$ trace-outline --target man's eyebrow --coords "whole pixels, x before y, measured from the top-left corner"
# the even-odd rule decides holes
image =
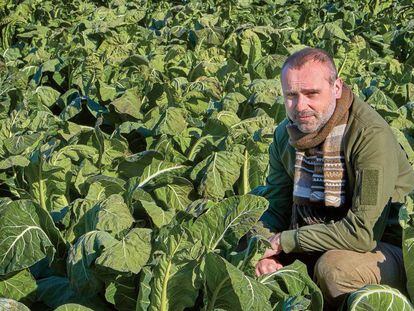
[[[311,88],[307,89],[300,89],[299,93],[307,93],[305,94],[312,93],[319,93],[322,91],[319,89],[314,88]],[[285,94],[288,95],[294,95],[298,93],[298,91],[296,90],[287,90]]]
[[[313,88],[309,88],[311,89],[301,89],[301,92],[308,93],[320,93],[321,90],[319,89]]]
[[[286,93],[286,95],[294,95],[298,93],[296,90],[287,90]]]

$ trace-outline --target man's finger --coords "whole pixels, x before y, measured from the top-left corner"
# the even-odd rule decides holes
[[[283,265],[279,263],[276,263],[275,268],[276,270],[274,271],[277,271],[281,269],[282,267],[283,269]]]
[[[260,276],[261,275],[259,270],[258,265],[256,265],[255,272],[256,276]]]
[[[271,249],[266,249],[266,250],[262,258],[268,258],[278,254],[279,252],[279,251]]]
[[[277,271],[277,266],[275,262],[270,262],[270,263],[266,265],[264,273],[267,274],[272,273],[276,271]]]
[[[264,274],[263,267],[263,263],[259,262],[259,263],[257,267],[257,276],[262,276],[260,275]]]
[[[270,265],[267,265],[263,267],[263,274],[267,274],[273,271]]]
[[[260,269],[259,267],[260,275],[266,274],[267,269],[265,265],[261,265]]]
[[[255,270],[256,276],[260,276],[260,269],[261,261],[259,260],[256,265],[255,268]]]

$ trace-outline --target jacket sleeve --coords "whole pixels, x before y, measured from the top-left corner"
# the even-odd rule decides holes
[[[268,199],[269,203],[269,207],[264,213],[255,229],[261,234],[266,237],[269,237],[275,233],[280,232],[289,228],[291,216],[292,197],[293,189],[293,182],[282,163],[277,138],[277,130],[276,128],[274,139],[269,148],[269,172],[266,181],[266,185],[261,195]]]
[[[386,225],[390,204],[388,204],[393,194],[398,176],[398,164],[400,148],[390,129],[379,126],[363,128],[353,147],[351,163],[356,177],[352,200],[352,205],[345,217],[338,221],[329,223],[304,226],[296,230],[284,231],[281,236],[281,242],[284,252],[301,252],[324,251],[334,249],[346,249],[361,252],[370,251],[376,247],[376,243],[380,240]]]

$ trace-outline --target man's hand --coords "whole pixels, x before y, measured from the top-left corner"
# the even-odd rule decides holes
[[[272,257],[264,258],[259,261],[256,265],[255,270],[256,276],[261,276],[259,275],[271,273],[283,268],[283,265],[276,259],[276,255]]]
[[[281,243],[280,238],[281,234],[277,233],[269,239],[272,248],[266,250],[262,258],[256,265],[255,271],[257,276],[258,276],[276,271],[284,266],[276,259],[278,254],[282,251]]]
[[[268,258],[279,254],[282,250],[281,242],[280,237],[281,237],[281,233],[276,233],[275,235],[268,239],[271,244],[272,249],[267,249],[264,254],[262,258]]]

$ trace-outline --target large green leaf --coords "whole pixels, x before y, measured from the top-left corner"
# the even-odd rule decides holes
[[[150,298],[151,290],[150,283],[153,277],[151,269],[148,267],[143,267],[141,274],[139,285],[139,292],[136,303],[136,311],[144,311],[148,310],[150,303]]]
[[[159,228],[170,223],[175,214],[175,211],[171,210],[165,210],[160,207],[154,202],[152,201],[140,200],[139,202],[142,207],[151,219],[155,226]]]
[[[386,285],[368,285],[356,291],[351,293],[346,300],[347,310],[352,311],[379,310],[387,309],[394,311],[410,311],[414,309],[413,305],[410,302],[407,297],[406,297],[400,292],[398,290]]]
[[[95,134],[93,137],[93,142],[99,152],[99,157],[96,164],[100,169],[103,166],[112,166],[114,163],[114,161],[121,161],[128,153],[128,145],[126,141],[121,137],[108,137],[102,131],[99,126],[99,122],[95,127]]]
[[[368,103],[376,109],[378,113],[380,113],[386,120],[390,117],[392,117],[390,119],[398,118],[399,116],[398,107],[394,101],[382,91],[377,88],[373,87],[370,90],[372,93],[367,100],[367,104]]]
[[[153,150],[147,150],[142,152],[130,155],[125,157],[123,161],[119,165],[118,170],[121,176],[130,178],[133,177],[140,176],[143,174],[146,167],[150,166],[153,161],[156,162],[163,159],[163,155],[157,151]]]
[[[237,114],[231,111],[222,111],[216,114],[218,115],[213,115],[208,119],[204,128],[203,129],[203,135],[209,134],[215,136],[222,136],[227,135],[230,128],[236,124],[240,123],[241,121]]]
[[[325,24],[318,26],[313,32],[318,38],[323,39],[328,39],[337,38],[341,39],[345,41],[349,41],[349,39],[346,35],[342,29],[338,24],[339,23],[325,23]]]
[[[165,231],[158,238],[157,244],[155,252],[159,254],[157,259],[157,263],[153,270],[153,278],[151,282],[151,289],[149,310],[154,310],[165,311],[173,309],[179,311],[183,310],[184,308],[193,306],[198,294],[199,281],[196,277],[197,273],[198,261],[200,254],[200,244],[189,239],[187,235],[183,229],[178,226]]]
[[[14,155],[16,156],[11,156],[5,159],[0,161],[0,169],[2,169],[2,170],[10,168],[14,166],[25,167],[29,165],[30,163],[30,161],[26,158],[20,155]]]
[[[172,163],[165,161],[153,160],[151,164],[145,168],[143,173],[140,177],[140,181],[139,182],[138,187],[143,188],[141,187],[156,185],[157,183],[161,183],[170,177],[176,176],[180,176],[184,171],[188,169],[188,167],[184,165]]]
[[[120,164],[120,169],[122,173],[129,177],[136,177],[135,182],[134,189],[148,187],[153,188],[159,184],[163,184],[167,180],[172,177],[182,175],[188,168],[186,165],[162,160],[162,155],[158,152],[151,150],[131,156],[130,158]]]
[[[248,195],[236,196],[223,200],[211,208],[204,214],[199,217],[190,228],[190,232],[196,239],[200,239],[209,250],[213,250],[217,248],[219,244],[224,242],[228,245],[237,245],[238,240],[251,229],[266,209],[268,205],[267,199],[249,194]]]
[[[98,274],[95,270],[94,265],[95,260],[100,256],[104,249],[112,246],[118,242],[109,233],[100,231],[90,231],[79,238],[77,242],[74,244],[69,253],[67,259],[67,273],[72,288],[78,293],[83,295],[84,297],[89,296],[93,296],[103,289],[104,283],[99,279]]]
[[[129,272],[137,274],[148,261],[151,251],[151,230],[144,228],[134,228],[120,241],[105,249],[100,256],[96,259],[95,264],[97,267],[109,269],[121,273],[127,273]]]
[[[172,138],[167,135],[163,134],[159,139],[155,140],[153,145],[149,146],[150,149],[153,149],[163,155],[164,160],[175,163],[183,163],[187,161],[187,158],[181,153],[180,153],[179,149],[175,147],[174,141],[178,141],[179,144],[183,146],[181,152],[185,152],[184,151],[189,143],[190,138],[184,136],[182,131],[180,134],[176,135]]]
[[[66,230],[64,234],[65,238],[70,242],[73,243],[76,238],[78,238],[86,232],[89,228],[87,223],[85,223],[88,218],[84,215],[95,206],[96,202],[91,200],[83,199],[75,199],[68,207],[68,211],[65,215],[62,221],[65,225]]]
[[[71,299],[75,297],[75,291],[71,288],[70,284],[69,279],[65,277],[55,276],[51,276],[46,278],[41,279],[37,281],[38,288],[37,290],[38,300],[43,302],[50,307],[55,308],[70,301]]]
[[[247,136],[251,137],[256,132],[262,129],[267,128],[274,128],[274,120],[266,115],[261,116],[253,117],[245,119],[231,126],[229,133],[232,139],[237,139],[241,136]]]
[[[30,309],[23,304],[12,299],[0,298],[0,309],[6,311],[30,311]]]
[[[3,142],[5,147],[10,154],[13,155],[17,155],[25,153],[28,153],[32,151],[40,141],[42,137],[42,133],[33,133],[31,134],[13,135],[12,137],[8,138]]]
[[[164,184],[160,184],[157,188],[153,190],[157,200],[161,202],[163,207],[167,209],[181,210],[185,210],[192,201],[192,196],[194,189],[193,184],[188,180],[182,177],[176,177],[170,182]]]
[[[402,147],[406,154],[410,163],[414,165],[414,152],[413,148],[414,144],[414,138],[407,133],[405,133],[397,128],[391,127],[392,130],[401,147]]]
[[[141,101],[140,95],[137,89],[128,89],[123,95],[112,102],[111,103],[111,104],[115,109],[116,112],[130,116],[136,119],[138,119],[142,118],[142,114],[140,113]]]
[[[212,253],[208,253],[205,258],[205,262],[203,274],[206,286],[206,306],[205,310],[272,310],[269,300],[271,295],[271,290],[264,285],[247,276],[241,271],[216,254]]]
[[[41,86],[36,89],[34,96],[34,100],[37,102],[49,107],[53,105],[56,102],[60,95],[60,93],[54,89],[48,86]]]
[[[69,304],[62,305],[55,309],[55,311],[93,311],[93,309],[86,307],[85,306],[73,303],[69,303]]]
[[[405,269],[407,278],[407,290],[413,302],[414,298],[414,236],[414,206],[412,197],[412,193],[407,199],[406,204],[401,207],[399,213],[399,220],[402,227],[403,228],[402,245],[404,264]]]
[[[107,176],[103,175],[95,175],[87,178],[85,182],[85,186],[89,186],[88,192],[85,198],[94,201],[98,201],[107,198],[113,194],[119,194],[123,193],[125,189],[124,190],[125,181],[121,179]]]
[[[117,277],[114,281],[110,282],[105,291],[105,297],[107,301],[111,303],[115,306],[116,310],[123,311],[135,311],[136,303],[136,293],[135,276],[130,276],[121,276]]]
[[[14,201],[0,206],[0,275],[2,275],[21,270],[31,266],[42,259],[47,257],[51,260],[56,252],[56,248],[65,248],[64,243],[49,214],[32,201],[26,200]]]
[[[251,152],[246,148],[243,155],[244,159],[242,167],[241,176],[239,183],[239,194],[247,194],[253,189],[261,185],[265,184],[265,177],[266,179],[269,163],[269,158],[268,154],[264,153],[256,152]]]
[[[59,276],[48,276],[50,277],[43,278],[37,281],[38,288],[37,289],[37,300],[51,308],[58,308],[63,305],[75,303],[84,305],[93,309],[94,310],[108,310],[103,299],[98,296],[94,296],[87,293],[77,293],[72,287],[68,278]]]
[[[225,191],[230,190],[239,177],[242,164],[244,159],[242,154],[237,152],[219,151],[221,152],[215,152],[210,156],[195,166],[191,174],[191,178],[199,182],[198,193],[202,196],[207,198],[220,199],[224,197]]]
[[[250,104],[258,105],[260,107],[264,107],[268,112],[272,107],[284,109],[284,106],[275,104],[278,97],[282,95],[282,91],[281,86],[279,79],[256,79],[251,82],[249,89],[252,94],[249,99]]]
[[[44,161],[42,155],[39,155],[36,159],[32,159],[30,165],[25,170],[25,174],[30,186],[30,192],[33,197],[33,199],[37,201],[41,207],[48,211],[60,209],[68,204],[67,192],[71,177],[71,161],[66,157],[53,162],[57,163],[55,165],[48,161]]]
[[[26,269],[15,274],[11,274],[4,277],[0,277],[0,296],[6,298],[12,299],[27,304],[35,300],[37,287],[36,282],[30,272]]]
[[[52,165],[61,166],[67,161],[64,159],[69,158],[73,162],[79,162],[83,159],[89,159],[92,161],[97,161],[98,157],[98,150],[92,146],[77,144],[72,144],[64,147],[52,154],[50,161]]]
[[[240,37],[240,44],[243,55],[243,63],[246,64],[251,64],[255,62],[256,60],[261,58],[261,42],[258,36],[253,30],[248,29],[244,31],[243,32]]]
[[[323,309],[323,299],[321,291],[308,275],[306,265],[296,260],[294,263],[275,272],[261,276],[258,281],[272,290],[272,294],[271,298],[272,302],[277,304],[279,310],[292,309],[301,309],[301,306],[306,308],[306,309],[318,311]]]
[[[180,108],[171,107],[166,109],[164,113],[161,116],[158,122],[153,129],[154,135],[166,134],[170,135],[174,135],[179,134],[184,131],[187,127],[186,115],[186,111]]]
[[[241,103],[245,102],[247,99],[243,94],[236,92],[230,92],[226,94],[222,100],[223,110],[235,112],[237,112],[238,109]]]
[[[125,204],[122,196],[118,194],[113,194],[107,198],[98,202],[94,205],[85,206],[87,209],[74,227],[75,234],[78,236],[93,230],[99,230],[108,232],[115,237],[123,235],[134,223],[134,219],[128,206]]]

